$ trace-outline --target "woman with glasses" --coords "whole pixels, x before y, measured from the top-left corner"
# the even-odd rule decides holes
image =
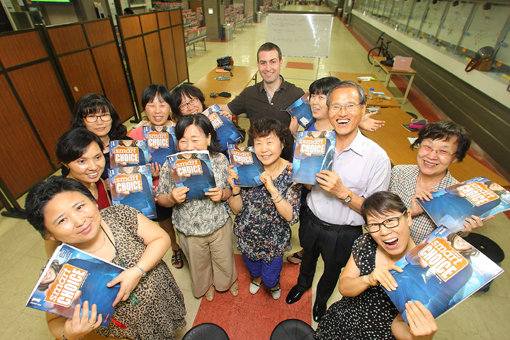
[[[407,207],[413,219],[413,225],[411,229],[411,236],[416,243],[422,242],[436,227],[432,220],[423,210],[418,200],[428,200],[432,199],[431,193],[458,183],[456,179],[452,177],[448,170],[449,166],[458,161],[462,161],[471,145],[471,137],[464,127],[450,121],[442,121],[428,124],[420,130],[417,140],[412,144],[411,148],[418,148],[417,165],[398,165],[392,168],[389,191],[399,195]],[[481,219],[474,215],[464,221],[466,232],[483,225]]]
[[[361,212],[365,223],[364,227],[367,232],[359,237],[353,244],[351,256],[340,277],[338,288],[343,298],[331,306],[320,321],[315,335],[315,339],[398,339],[420,337],[420,339],[431,339],[437,329],[437,325],[431,313],[418,301],[406,303],[406,312],[409,325],[405,324],[401,316],[381,286],[389,290],[396,290],[396,283],[389,270],[403,271],[394,263],[415,246],[409,232],[412,222],[411,216],[408,212],[406,207],[398,196],[389,192],[382,191],[374,194],[366,199],[362,205]]]
[[[184,84],[175,88],[171,93],[172,97],[171,105],[172,113],[175,119],[179,120],[182,116],[186,115],[202,113],[206,108],[205,102],[205,98],[201,90],[196,87],[191,85]]]
[[[109,159],[109,144],[110,140],[132,139],[126,137],[127,130],[120,120],[120,118],[113,105],[107,98],[101,95],[91,93],[83,96],[76,102],[72,113],[71,124],[71,128],[83,127],[99,137],[103,145],[103,154],[105,158],[105,166],[100,178],[108,179]]]

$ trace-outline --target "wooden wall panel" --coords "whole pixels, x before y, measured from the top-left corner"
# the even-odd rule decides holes
[[[115,41],[111,25],[109,20],[99,20],[97,21],[89,22],[83,24],[88,40],[91,45],[95,45],[103,43],[110,41]]]
[[[138,16],[128,16],[126,17],[120,17],[119,20],[120,27],[124,38],[128,38],[134,36],[142,34]]]
[[[173,38],[177,69],[178,81],[180,83],[187,79],[188,79],[188,74],[186,54],[186,50],[183,32],[183,26],[176,26],[172,28]],[[172,18],[172,24],[174,23]]]
[[[46,51],[40,39],[38,31],[28,31],[30,32],[20,33],[10,35],[0,36],[0,59],[2,62],[4,67],[7,68],[47,57]]]
[[[176,65],[172,32],[171,28],[160,30],[160,32],[162,49],[165,68],[165,72],[167,81],[167,88],[171,90],[179,84]]]
[[[157,30],[158,26],[157,25],[156,17],[155,13],[148,13],[150,14],[146,14],[140,15],[140,21],[142,29],[142,33],[143,31],[144,33]]]
[[[151,33],[144,36],[144,39],[151,81],[154,84],[166,84],[162,57],[160,41],[159,40],[159,36],[157,32]],[[140,92],[139,96],[142,94]]]
[[[125,79],[124,71],[117,49],[116,43],[113,43],[94,48],[92,50],[105,92],[106,97],[111,101],[119,114],[122,122],[134,115],[134,108],[129,93],[129,89]]]
[[[131,71],[137,98],[135,99],[138,104],[139,100],[144,88],[150,84],[150,80],[146,57],[145,55],[142,37],[138,37],[136,38],[125,41],[125,45],[127,54],[129,59],[130,69]]]
[[[42,63],[15,70],[8,73],[13,85],[21,100],[42,141],[45,148],[55,164],[57,164],[54,158],[54,150],[57,140],[63,133],[69,129],[70,125],[71,112],[59,83],[49,62]]]
[[[30,187],[36,183],[42,178],[52,172],[53,170],[45,155],[43,150],[35,136],[31,132],[31,128],[8,85],[4,75],[0,75],[0,111],[0,126],[10,128],[0,135],[0,171],[0,176],[5,183],[9,192],[15,196],[19,196]]]
[[[80,24],[76,24],[72,25],[67,25],[59,27],[48,28],[48,34],[53,45],[56,53],[59,54],[86,48],[87,44],[82,28]]]
[[[170,13],[171,21],[171,25],[173,26],[181,24],[182,22],[181,10],[171,10]]]
[[[75,101],[79,99],[82,96],[89,93],[103,93],[103,92],[90,52],[87,50],[64,56],[58,59],[62,67],[66,79]]]
[[[161,30],[161,28],[165,28],[170,26],[170,18],[168,10],[163,12],[157,12],[156,14],[157,16],[158,26]]]

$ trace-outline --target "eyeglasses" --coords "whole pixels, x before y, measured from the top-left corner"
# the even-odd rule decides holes
[[[423,143],[421,143],[419,148],[423,151],[427,153],[431,153],[434,152],[436,153],[438,157],[446,157],[451,156],[454,154],[444,149],[435,149],[430,145]]]
[[[194,97],[191,97],[189,101],[185,103],[181,103],[179,106],[180,109],[183,110],[188,109],[198,101],[198,98]]]
[[[110,113],[104,113],[104,114],[97,115],[99,114],[94,114],[86,115],[84,118],[87,122],[92,123],[96,122],[98,119],[98,117],[101,121],[106,122],[110,121],[112,118]]]
[[[376,233],[380,231],[381,230],[381,226],[385,226],[388,229],[396,228],[399,224],[400,219],[408,212],[404,211],[400,216],[396,217],[392,217],[385,220],[379,223],[375,223],[365,224],[364,225],[365,230],[370,233]]]
[[[357,107],[361,105],[361,104],[348,103],[344,105],[339,105],[337,104],[331,105],[330,110],[331,112],[336,113],[342,110],[343,108],[348,113],[354,113]]]

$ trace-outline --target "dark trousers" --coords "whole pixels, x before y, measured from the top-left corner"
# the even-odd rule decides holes
[[[316,268],[316,264],[320,254],[324,262],[324,272],[319,281],[316,293],[316,302],[320,304],[325,305],[336,286],[341,270],[346,264],[350,256],[353,243],[362,233],[362,226],[336,225],[325,222],[316,217],[306,205],[302,214],[300,223],[299,234],[300,241],[304,251],[300,268],[300,273],[297,282],[300,291],[306,291],[311,287]]]

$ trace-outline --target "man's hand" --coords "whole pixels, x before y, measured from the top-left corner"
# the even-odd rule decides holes
[[[385,125],[385,121],[381,120],[376,120],[372,118],[371,117],[375,114],[377,114],[377,112],[372,112],[363,115],[359,125],[360,128],[366,131],[372,131],[372,132],[376,131]]]
[[[344,186],[341,180],[337,174],[333,171],[326,170],[322,170],[321,172],[316,175],[316,179],[322,189],[331,194],[343,200],[347,197],[350,191]]]

